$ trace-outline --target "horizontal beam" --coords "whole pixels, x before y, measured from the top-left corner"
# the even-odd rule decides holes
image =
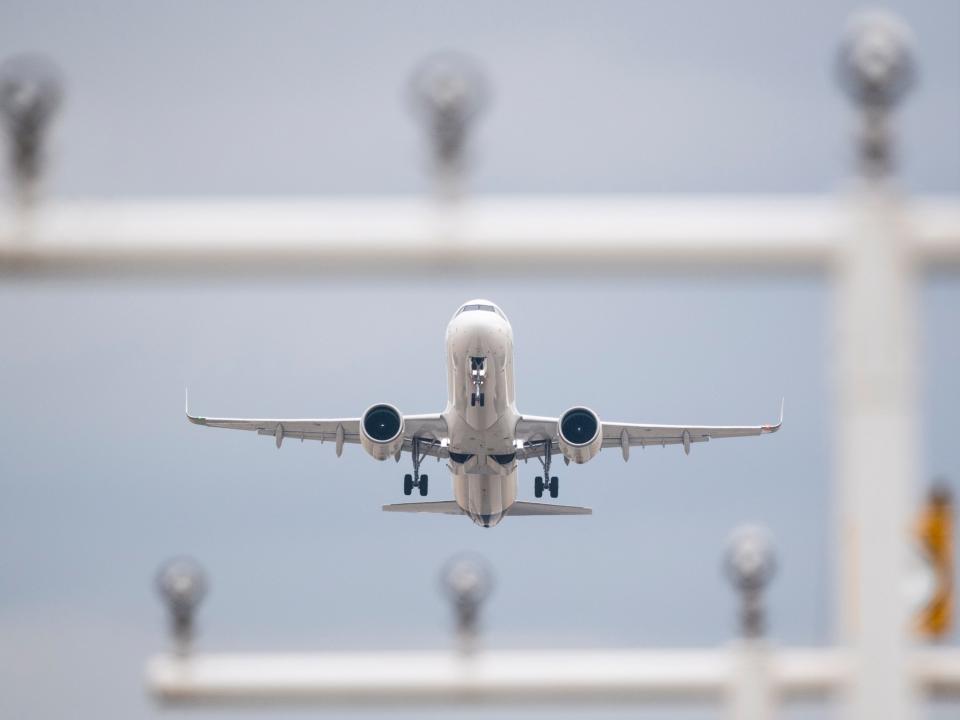
[[[157,656],[148,663],[147,684],[155,698],[174,703],[209,703],[412,704],[635,703],[665,701],[720,701],[727,693],[733,673],[735,656],[724,650],[647,651],[501,651],[464,655],[447,652],[409,652],[239,655]],[[775,681],[784,693],[823,694],[839,684],[835,655],[821,651],[781,654],[774,665]]]
[[[442,652],[330,653],[316,654],[220,654],[191,656],[161,655],[150,660],[147,667],[147,687],[159,701],[190,704],[251,703],[393,704],[614,703],[636,703],[666,701],[722,701],[731,692],[739,647],[709,650],[491,651],[470,655]],[[833,649],[775,650],[766,655],[770,681],[778,698],[825,697],[842,689],[850,666],[842,652]],[[928,694],[960,696],[960,651],[952,648],[918,651],[913,658],[914,679]]]
[[[913,657],[913,666],[915,677],[920,681],[922,686],[930,695],[942,697],[960,698],[960,649],[955,648],[933,648],[916,651]]]
[[[159,655],[148,661],[146,676],[148,690],[159,701],[181,704],[210,704],[285,703],[390,705],[401,703],[420,705],[471,704],[584,704],[722,701],[729,699],[745,654],[765,666],[774,695],[781,700],[830,697],[843,689],[851,672],[850,656],[833,648],[779,649],[738,643],[727,648],[678,650],[606,650],[486,651],[467,655],[449,652],[368,652],[364,653]],[[960,648],[929,648],[914,651],[910,664],[915,684],[929,696],[960,697]]]
[[[458,205],[441,205],[422,198],[358,198],[286,200],[246,200],[64,201],[48,203],[31,212],[0,211],[0,272],[264,272],[370,272],[457,266],[529,271],[586,268],[635,270],[653,266],[786,269],[827,266],[849,222],[842,197],[744,196],[575,196],[480,197]],[[906,218],[920,259],[931,264],[960,263],[960,198],[924,198],[908,202]]]

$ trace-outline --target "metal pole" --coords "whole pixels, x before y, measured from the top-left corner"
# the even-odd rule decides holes
[[[839,593],[842,642],[848,646],[853,663],[844,705],[845,717],[866,720],[885,718],[908,720],[917,716],[915,690],[908,671],[908,608],[904,591],[911,487],[917,472],[916,292],[914,259],[909,252],[899,196],[887,180],[892,154],[887,115],[906,90],[910,73],[907,33],[896,19],[886,14],[869,14],[854,19],[842,55],[843,80],[863,115],[860,161],[863,178],[851,198],[851,228],[842,241],[834,270],[837,422],[836,468],[839,498],[837,547],[841,548]]]
[[[763,595],[775,571],[775,562],[770,535],[765,529],[754,526],[743,526],[735,531],[731,537],[725,561],[725,570],[741,601],[739,620],[741,639],[731,647],[732,669],[727,700],[727,715],[732,720],[771,720],[776,716],[777,696],[773,670],[773,652],[764,637],[766,626],[766,608]]]

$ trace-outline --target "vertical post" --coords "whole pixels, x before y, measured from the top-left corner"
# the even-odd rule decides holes
[[[915,268],[908,251],[899,198],[888,179],[893,157],[889,113],[908,87],[912,76],[908,32],[894,17],[874,12],[854,19],[841,54],[841,77],[862,115],[859,158],[862,175],[851,201],[851,225],[841,243],[833,276],[835,307],[836,475],[839,491],[837,545],[841,549],[839,581],[841,640],[851,653],[852,679],[845,698],[844,716],[851,719],[895,718],[905,720],[916,717],[917,709],[907,665],[909,644],[908,607],[904,591],[911,485],[916,474],[917,399],[916,358],[917,349]]]
[[[766,626],[766,613],[764,592],[775,571],[775,561],[770,536],[764,529],[753,526],[744,526],[736,530],[731,537],[725,560],[725,571],[740,598],[739,632],[741,637],[731,648],[731,679],[727,699],[727,716],[732,720],[771,720],[775,717],[777,699],[771,676],[771,649],[764,637]]]

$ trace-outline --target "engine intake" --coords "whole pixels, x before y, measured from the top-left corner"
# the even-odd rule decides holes
[[[360,438],[362,447],[374,458],[381,461],[394,456],[403,447],[403,418],[399,411],[393,406],[386,404],[377,404],[366,410],[361,418],[360,427]]]
[[[596,413],[586,407],[575,407],[565,412],[561,417],[558,423],[559,447],[567,459],[580,464],[584,463],[592,458],[601,450],[603,438],[602,431],[602,425]]]

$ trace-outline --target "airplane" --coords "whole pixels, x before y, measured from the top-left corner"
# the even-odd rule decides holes
[[[452,476],[454,501],[384,504],[383,511],[464,515],[484,528],[496,526],[505,516],[589,515],[591,508],[517,501],[517,472],[519,461],[538,460],[544,471],[534,479],[534,495],[540,499],[546,491],[554,500],[559,494],[559,479],[551,474],[553,458],[561,456],[566,463],[584,464],[605,448],[619,448],[626,462],[632,447],[681,445],[688,455],[692,444],[722,438],[759,435],[779,431],[783,420],[783,405],[777,424],[745,426],[656,425],[602,421],[594,411],[584,406],[571,407],[558,418],[521,414],[517,409],[515,397],[512,327],[503,311],[493,302],[478,298],[460,305],[446,328],[448,400],[443,413],[406,415],[388,403],[373,404],[360,417],[332,419],[239,419],[192,416],[187,399],[186,415],[191,423],[212,427],[245,430],[274,437],[278,449],[286,438],[334,442],[338,458],[345,444],[359,444],[374,458],[381,461],[410,453],[413,473],[404,475],[403,490],[408,497],[416,487],[421,498],[428,495],[429,477],[419,471],[425,457],[446,458]]]

